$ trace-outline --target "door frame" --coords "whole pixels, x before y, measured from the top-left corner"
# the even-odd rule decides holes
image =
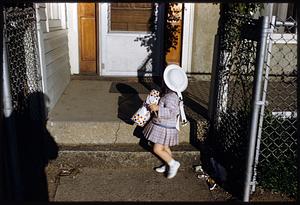
[[[69,56],[70,65],[71,69],[71,75],[74,74],[80,74],[80,70],[79,59],[80,55],[79,44],[79,39],[78,12],[78,3],[66,3],[67,11],[67,18],[68,34]],[[96,30],[97,34],[96,37],[97,45],[96,50],[97,48],[96,59],[96,75],[100,75],[101,70],[99,66],[101,65],[101,60],[100,56],[101,52],[100,47],[101,43],[100,43],[98,35],[101,31],[99,25],[100,20],[99,10],[98,6],[99,7],[100,3],[95,3],[96,5]]]
[[[183,26],[182,43],[181,62],[181,67],[186,71],[184,72],[190,73],[191,71],[192,56],[193,40],[194,19],[194,15],[195,3],[183,3],[184,7]]]
[[[68,28],[68,35],[69,55],[69,59],[71,70],[71,75],[74,74],[79,74],[79,44],[78,25],[78,20],[77,3],[67,3],[67,16],[68,22],[67,20]]]

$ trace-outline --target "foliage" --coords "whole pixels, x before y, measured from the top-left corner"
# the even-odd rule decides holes
[[[259,11],[263,8],[263,4],[261,3],[229,3],[223,5],[224,17],[220,20],[220,24],[227,25],[219,28],[224,28],[220,32],[224,33],[224,40],[221,49],[228,50],[230,50],[234,45],[236,41],[236,40],[241,38],[241,28],[243,25],[244,21],[240,19],[249,19],[253,18],[255,13]]]
[[[261,140],[260,155],[260,161],[257,168],[258,172],[258,176],[257,179],[259,184],[264,188],[282,192],[288,194],[293,197],[295,197],[297,193],[297,157],[296,150],[297,152],[296,121],[296,117],[292,116],[287,118],[283,118],[279,116],[275,116],[270,113],[266,113],[264,118],[264,122]]]
[[[157,11],[157,5],[158,4],[154,3],[152,5],[152,13],[149,20],[149,29],[150,33],[149,34],[142,37],[138,37],[134,40],[136,41],[140,41],[142,47],[146,47],[148,53],[154,50],[155,38],[156,40],[155,36],[157,27],[157,19],[156,15]]]
[[[178,37],[177,35],[179,31],[179,26],[175,24],[175,23],[179,21],[181,17],[180,16],[182,12],[180,11],[182,10],[177,7],[178,5],[178,3],[169,3],[167,7],[167,16],[166,29],[165,33],[166,33],[165,37],[166,47],[165,54],[166,54],[171,51],[169,50],[172,48],[176,48],[176,46],[178,42]]]
[[[252,13],[257,11],[261,7],[260,4],[256,4],[234,3],[229,4],[222,4],[221,11],[221,17],[219,23],[219,28],[218,32],[220,37],[220,45],[219,43],[220,54],[219,69],[221,73],[220,79],[224,85],[228,84],[230,87],[219,95],[227,95],[226,92],[230,93],[227,105],[231,110],[234,107],[238,107],[246,113],[250,108],[252,95],[253,79],[255,69],[256,57],[256,51],[257,43],[253,37],[258,29],[255,20],[253,20]],[[250,30],[248,25],[254,26],[254,28]],[[245,32],[246,27],[249,31]],[[246,32],[248,36],[244,36]]]
[[[249,16],[249,17],[253,16],[256,12],[264,8],[264,7],[263,3],[229,3],[228,6],[228,11],[233,13],[237,13],[241,15]]]
[[[178,22],[180,19],[179,13],[180,15],[181,11],[175,7],[179,4],[177,3],[168,3],[170,4],[166,4],[166,11],[167,15],[166,19],[165,34],[164,38],[165,44],[165,52],[164,50],[165,55],[169,52],[171,48],[175,48],[177,44],[178,40],[177,32],[179,31],[179,26],[174,24],[174,22]],[[150,29],[149,27],[150,32],[149,34],[142,37],[139,37],[134,40],[136,41],[140,41],[142,46],[146,47],[146,48],[148,52],[152,52],[154,51],[154,47],[157,37],[156,38],[157,32],[157,14],[158,4],[153,4],[152,14],[149,20],[150,24]]]

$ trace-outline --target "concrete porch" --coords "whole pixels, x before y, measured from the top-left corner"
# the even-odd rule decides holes
[[[140,140],[141,128],[132,124],[130,118],[142,104],[146,97],[149,91],[144,85],[136,81],[130,81],[88,80],[80,80],[76,79],[71,81],[64,92],[56,105],[50,112],[47,127],[49,131],[59,145],[71,146],[86,145],[123,144],[137,144]],[[192,96],[197,99],[192,102],[198,102],[205,109],[208,103],[208,83],[207,81],[205,87],[198,82],[190,82],[189,86],[184,96]],[[189,144],[190,140],[190,122],[186,126],[181,127],[180,136],[180,144]],[[189,104],[191,97],[187,97],[185,103],[186,114],[190,120],[200,120],[195,118]]]

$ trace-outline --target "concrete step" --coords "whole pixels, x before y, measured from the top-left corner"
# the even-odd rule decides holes
[[[85,167],[107,169],[132,168],[152,168],[161,164],[161,162],[152,152],[152,147],[148,143],[144,142],[139,144],[117,144],[90,146],[60,146],[58,156],[55,160],[50,161],[51,166],[63,168],[80,168]],[[189,144],[184,144],[173,147],[172,150],[173,157],[181,163],[181,167],[192,167],[200,164],[200,151],[195,148]]]
[[[54,138],[57,144],[69,146],[84,145],[116,144],[123,143],[136,144],[140,141],[141,133],[141,129],[135,125],[126,124],[126,123],[120,120],[118,121],[68,121],[55,121],[50,119],[47,124],[47,128],[50,133]],[[183,127],[181,127],[181,131],[179,133],[179,143],[188,143],[190,139],[189,140],[190,127],[189,123]]]

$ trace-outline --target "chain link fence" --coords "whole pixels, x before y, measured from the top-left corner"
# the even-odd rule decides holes
[[[215,83],[212,117],[210,128],[211,136],[206,140],[214,160],[218,165],[218,170],[214,170],[212,174],[220,185],[239,198],[247,198],[245,186],[250,186],[253,193],[256,183],[262,187],[295,196],[297,192],[297,183],[295,179],[297,175],[297,139],[296,135],[297,99],[297,22],[291,17],[283,21],[276,17],[272,17],[271,28],[261,29],[261,21],[225,10],[221,14],[218,34],[219,38],[219,47]],[[254,132],[255,142],[254,170],[250,184],[248,184],[249,164],[253,160],[249,155],[253,140],[250,139]],[[255,86],[255,81],[261,76],[257,70],[258,62],[264,60],[263,83],[260,85],[260,79]],[[253,121],[254,113],[254,105],[259,107],[259,121]],[[260,41],[266,31],[267,42]],[[265,53],[258,48],[267,48]],[[257,90],[256,86],[261,86]],[[253,98],[258,95],[258,99]]]
[[[256,159],[255,163],[257,170],[255,168],[253,181],[266,188],[288,194],[292,196],[296,196],[297,190],[297,157],[297,137],[296,135],[297,129],[296,125],[297,111],[297,23],[291,16],[284,21],[274,16],[271,23],[271,32],[268,37],[268,44],[264,68],[264,82],[262,86],[262,99],[265,103],[261,110],[259,123]],[[254,191],[255,187],[251,190]]]
[[[10,90],[11,88],[12,105],[14,110],[21,113],[25,111],[29,107],[28,99],[31,93],[42,92],[41,79],[38,53],[37,40],[36,16],[35,10],[32,5],[25,5],[21,7],[6,7],[4,11],[5,13],[5,33],[7,54],[7,58],[9,74]]]
[[[49,156],[56,151],[51,146],[57,145],[51,139],[46,129],[46,118],[44,98],[42,87],[39,60],[38,43],[36,21],[36,12],[32,4],[23,4],[4,7],[3,13],[4,19],[4,53],[5,53],[3,81],[4,87],[4,102],[5,126],[4,130],[7,143],[6,152],[8,153],[7,166],[10,171],[10,176],[7,180],[7,185],[8,193],[13,193],[8,198],[29,201],[35,200],[39,201],[48,199],[48,195],[44,168],[48,162]]]
[[[207,141],[210,148],[214,159],[222,169],[214,173],[216,181],[233,195],[239,198],[242,198],[244,186],[248,148],[248,142],[251,119],[251,103],[253,92],[254,81],[256,62],[256,56],[258,49],[258,41],[261,28],[261,23],[259,20],[243,15],[225,10],[221,14],[218,34],[219,36],[219,52],[216,71],[215,88],[215,98],[213,108],[213,114],[210,129],[212,133]]]

